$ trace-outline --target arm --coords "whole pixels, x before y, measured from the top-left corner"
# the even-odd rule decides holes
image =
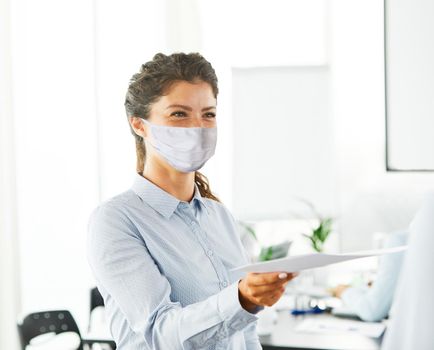
[[[248,312],[241,307],[238,296],[238,281],[216,294],[200,302],[182,307],[179,302],[170,300],[171,287],[167,279],[161,273],[146,247],[145,243],[129,219],[115,208],[106,205],[95,210],[89,223],[88,259],[95,276],[109,293],[128,322],[129,330],[124,330],[143,335],[143,341],[149,348],[166,349],[194,349],[218,343],[234,334],[235,332],[244,330],[247,326],[256,320],[257,316]]]
[[[403,260],[404,253],[399,253],[386,255],[381,258],[377,279],[371,288],[349,288],[342,293],[342,299],[347,306],[351,307],[362,320],[367,321],[379,321],[388,315],[393,299]],[[386,247],[391,247],[406,244],[401,233],[397,233],[388,240]]]

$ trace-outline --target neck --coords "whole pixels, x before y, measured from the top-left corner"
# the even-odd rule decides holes
[[[162,166],[162,165],[150,162],[146,162],[142,176],[143,176],[150,181],[179,200],[189,202],[193,198],[194,192],[194,182],[195,174],[194,172],[188,173],[184,173]]]

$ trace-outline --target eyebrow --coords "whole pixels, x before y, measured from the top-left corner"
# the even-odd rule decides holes
[[[176,107],[177,108],[181,108],[190,111],[192,111],[192,108],[188,106],[179,104],[171,104],[173,105],[169,105],[166,109],[172,108]],[[214,106],[210,106],[202,109],[202,111],[208,111],[206,110],[216,109],[216,107]]]

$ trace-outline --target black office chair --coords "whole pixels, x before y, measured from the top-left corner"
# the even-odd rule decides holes
[[[18,322],[18,330],[22,349],[24,350],[30,343],[32,339],[40,335],[48,333],[53,333],[58,334],[66,332],[71,332],[75,333],[79,336],[80,342],[79,346],[76,350],[83,350],[83,342],[77,325],[73,317],[69,311],[65,310],[55,310],[51,311],[45,311],[32,313],[26,316],[23,320]]]
[[[31,340],[40,335],[48,333],[53,333],[58,334],[68,332],[72,332],[78,335],[80,342],[76,350],[85,350],[85,344],[89,349],[93,344],[100,343],[106,344],[107,342],[103,341],[82,339],[79,329],[71,313],[66,310],[53,310],[49,311],[45,311],[32,313],[28,315],[22,320],[18,321],[18,331],[22,350],[24,350],[30,344]]]
[[[96,307],[100,306],[104,306],[104,301],[102,296],[96,286],[95,288],[91,289],[90,294],[90,314]]]

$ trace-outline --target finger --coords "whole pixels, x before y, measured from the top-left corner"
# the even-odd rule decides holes
[[[271,284],[278,281],[279,279],[279,273],[274,272],[272,273],[248,273],[247,278],[249,285],[253,285],[258,286],[264,285]]]
[[[249,292],[252,296],[257,297],[268,294],[277,292],[278,291],[283,290],[284,292],[287,283],[289,283],[286,281],[277,281],[277,282],[270,284],[257,286],[257,285],[249,286]]]
[[[272,284],[279,281],[284,281],[292,279],[295,275],[293,273],[279,272],[274,272],[270,273],[248,273],[247,278],[249,285],[254,285],[259,286],[263,285]]]
[[[291,280],[298,276],[299,276],[299,272],[290,272],[292,273],[288,273],[288,278],[287,276],[286,281],[290,281]]]

